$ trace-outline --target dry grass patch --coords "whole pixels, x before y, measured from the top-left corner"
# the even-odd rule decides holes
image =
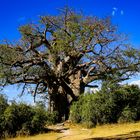
[[[79,125],[70,124],[66,124],[65,123],[64,128],[68,128],[67,129],[63,129],[60,131],[51,132],[44,134],[40,134],[35,136],[27,137],[19,137],[11,139],[6,139],[9,140],[114,140],[126,140],[124,139],[131,140],[140,139],[140,122],[136,123],[122,124],[116,124],[108,125],[98,126],[95,128],[90,129],[86,129],[82,127]],[[58,130],[57,126],[50,126],[55,129],[57,128]]]
[[[135,123],[119,124],[114,124],[110,125],[98,126],[94,129],[93,129],[92,133],[94,136],[95,137],[105,136],[103,137],[112,136],[125,134],[135,131],[140,131],[140,121],[139,123]]]
[[[5,140],[56,140],[58,136],[58,134],[56,133],[51,132],[46,134],[41,134],[33,136],[25,137],[19,137],[7,139]]]

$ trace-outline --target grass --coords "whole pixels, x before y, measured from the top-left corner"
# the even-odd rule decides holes
[[[28,137],[24,136],[26,137],[19,137],[7,139],[5,140],[56,140],[58,136],[58,134],[56,133],[50,132],[52,133],[42,134],[37,135]]]
[[[115,124],[109,125],[97,126],[96,128],[88,129],[82,128],[81,126],[75,125],[66,125],[65,127],[70,129],[63,130],[61,129],[59,129],[63,131],[51,132],[50,132],[46,134],[40,134],[35,136],[25,137],[19,137],[11,139],[6,139],[9,140],[126,140],[124,139],[133,140],[140,139],[140,122],[136,122],[138,123],[120,124]]]
[[[110,125],[98,126],[94,129],[93,130],[92,134],[97,137],[102,136],[106,137],[109,136],[120,135],[133,132],[134,131],[140,131],[140,121],[139,123],[135,123],[121,124],[117,124],[113,125],[115,124]]]

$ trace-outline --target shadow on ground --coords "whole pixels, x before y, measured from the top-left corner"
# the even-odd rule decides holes
[[[52,129],[51,130],[50,128],[45,131],[47,132],[52,132],[59,133],[63,133],[63,131],[70,129],[68,128],[64,128]]]
[[[83,139],[86,140],[140,140],[140,131],[134,131],[126,134],[118,135],[117,135],[110,137],[101,137],[93,138]]]
[[[50,133],[50,131],[53,132],[58,133],[62,133],[70,128],[64,126],[64,123],[60,123],[58,124],[57,124],[53,126],[48,127],[47,129]]]

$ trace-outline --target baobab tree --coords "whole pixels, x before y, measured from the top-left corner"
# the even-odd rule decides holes
[[[95,16],[87,16],[77,13],[70,9],[64,8],[57,16],[40,16],[39,22],[35,24],[31,23],[24,25],[19,28],[21,35],[21,39],[15,43],[13,43],[6,41],[0,44],[0,73],[1,85],[14,84],[19,84],[23,85],[22,93],[24,93],[29,85],[33,85],[34,89],[33,95],[41,94],[43,93],[48,95],[49,103],[49,111],[57,111],[59,116],[59,122],[64,115],[67,120],[69,112],[69,108],[73,101],[76,101],[81,94],[83,94],[86,87],[96,87],[92,83],[99,80],[112,80],[116,82],[119,82],[127,79],[134,74],[139,71],[140,52],[132,47],[126,40],[125,35],[118,33],[117,28],[112,25],[110,18],[99,18]]]

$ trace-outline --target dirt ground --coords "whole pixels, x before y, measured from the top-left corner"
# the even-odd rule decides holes
[[[87,129],[79,125],[69,124],[71,123],[58,124],[53,126],[49,126],[49,132],[45,134],[40,134],[35,136],[25,137],[19,137],[11,139],[6,139],[9,140],[140,140],[140,122],[136,122],[138,123],[120,124],[116,124],[100,126],[95,127],[97,128]]]

